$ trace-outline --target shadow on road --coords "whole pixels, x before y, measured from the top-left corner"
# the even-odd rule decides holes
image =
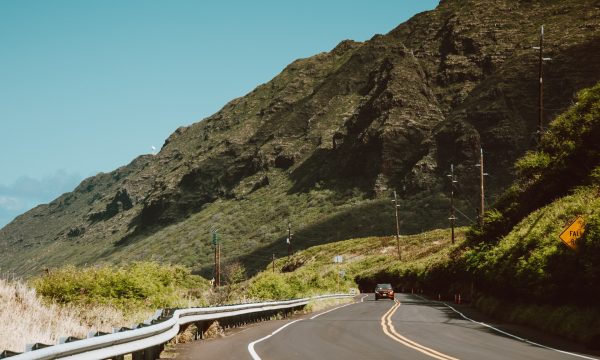
[[[413,294],[398,294],[397,298],[401,301],[402,306],[406,307],[417,306],[432,308],[438,311],[440,316],[443,318],[440,322],[451,326],[480,331],[497,336],[511,339],[523,341],[526,340],[556,349],[599,357],[600,351],[596,351],[588,349],[583,345],[563,339],[557,336],[547,334],[535,329],[520,325],[498,322],[488,316],[481,314],[475,309],[467,305],[462,305],[432,300]],[[450,306],[474,321],[469,321],[448,306]],[[531,346],[540,348],[534,344],[528,343]],[[492,329],[491,326],[499,330]],[[489,326],[482,325],[484,323]]]

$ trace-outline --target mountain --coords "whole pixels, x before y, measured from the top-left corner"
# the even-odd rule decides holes
[[[513,179],[512,163],[534,145],[537,121],[538,53],[531,48],[538,43],[540,25],[545,24],[545,55],[553,59],[544,66],[544,122],[566,109],[579,89],[593,85],[600,77],[600,0],[532,1],[444,0],[435,10],[419,14],[385,35],[377,35],[365,42],[343,41],[331,51],[293,62],[273,79],[240,98],[232,100],[217,113],[189,127],[180,127],[167,139],[157,156],[145,155],[112,172],[87,178],[73,191],[23,214],[0,231],[0,250],[13,255],[0,260],[2,270],[28,275],[64,263],[126,262],[137,258],[186,264],[210,276],[212,259],[211,229],[218,229],[224,261],[240,260],[252,270],[286,253],[287,222],[292,222],[292,250],[346,238],[394,233],[395,227],[391,190],[399,190],[403,233],[448,226],[448,170],[453,163],[459,181],[456,194],[462,224],[476,215],[477,169],[480,145],[485,150],[489,200],[493,200]]]

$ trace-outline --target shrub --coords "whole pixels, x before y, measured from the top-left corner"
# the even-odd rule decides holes
[[[78,268],[71,266],[62,267],[32,280],[32,284],[39,294],[62,304],[101,304],[112,305],[127,311],[141,307],[150,308],[175,307],[188,301],[190,297],[197,296],[199,289],[207,288],[207,281],[198,276],[191,275],[190,271],[181,266],[167,266],[152,262],[138,262],[123,267],[109,266]]]
[[[266,300],[274,300],[289,299],[295,296],[289,283],[284,280],[283,275],[279,274],[275,274],[267,271],[257,275],[248,287],[248,296],[252,298]]]

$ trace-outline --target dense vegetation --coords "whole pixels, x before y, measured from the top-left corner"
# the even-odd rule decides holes
[[[198,276],[191,274],[189,270],[181,266],[168,266],[150,262],[140,262],[121,267],[113,266],[100,266],[80,268],[72,266],[66,266],[52,271],[31,281],[38,294],[60,304],[83,305],[108,305],[113,306],[125,312],[136,312],[142,309],[154,310],[160,308],[199,305],[205,303],[202,292],[209,288],[208,281]]]
[[[476,300],[479,307],[485,311],[514,321],[527,323],[562,335],[591,343],[596,342],[600,336],[600,310],[598,306],[597,290],[600,285],[600,171],[600,84],[579,93],[577,103],[551,123],[538,150],[527,154],[516,162],[517,179],[494,208],[486,213],[483,229],[476,225],[469,229],[466,242],[417,271],[409,271],[411,265],[391,266],[381,270],[360,275],[357,281],[369,283],[383,278],[391,279],[401,286],[417,286],[432,294],[445,294],[460,292]],[[577,252],[562,244],[558,236],[579,214],[585,219],[586,229],[583,237],[579,239]]]
[[[517,179],[492,211],[488,212],[483,229],[473,228],[468,240],[477,250],[469,253],[469,267],[478,274],[477,278],[484,291],[497,293],[494,289],[502,288],[524,300],[559,303],[581,303],[594,304],[594,290],[600,286],[600,237],[597,229],[600,224],[600,128],[600,84],[580,92],[576,104],[552,122],[537,151],[530,152],[516,162]],[[587,225],[587,230],[580,242],[578,252],[572,251],[557,241],[557,234],[578,215],[583,215]]]
[[[457,242],[453,246],[450,242],[450,229],[445,230],[436,230],[414,235],[400,237],[401,261],[397,259],[397,246],[395,237],[372,237],[348,240],[312,247],[294,254],[290,259],[282,259],[275,262],[275,271],[270,267],[251,279],[246,289],[248,294],[255,298],[272,299],[291,297],[301,297],[330,292],[346,292],[358,285],[366,291],[371,291],[374,284],[363,280],[385,272],[391,275],[384,280],[399,286],[396,270],[404,274],[418,274],[426,271],[429,265],[448,261],[451,253],[457,249],[464,241],[464,229],[457,229]],[[333,258],[338,255],[343,257],[343,263],[334,263]],[[374,282],[382,279],[378,277]]]
[[[575,105],[555,119],[545,133],[537,150],[529,152],[515,163],[517,179],[495,205],[495,209],[487,213],[485,225],[482,230],[474,229],[471,235],[472,243],[483,242],[491,243],[496,242],[510,231],[520,220],[533,211],[565,195],[575,187],[597,183],[600,175],[600,108],[600,82],[593,87],[579,92]]]

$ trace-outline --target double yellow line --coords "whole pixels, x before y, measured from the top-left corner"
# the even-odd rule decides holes
[[[401,335],[396,331],[392,323],[391,319],[393,315],[400,306],[401,305],[398,300],[394,300],[394,305],[382,316],[381,321],[381,325],[385,334],[389,337],[405,346],[420,352],[433,358],[441,360],[457,360],[459,359],[444,354],[432,349],[417,343]]]

